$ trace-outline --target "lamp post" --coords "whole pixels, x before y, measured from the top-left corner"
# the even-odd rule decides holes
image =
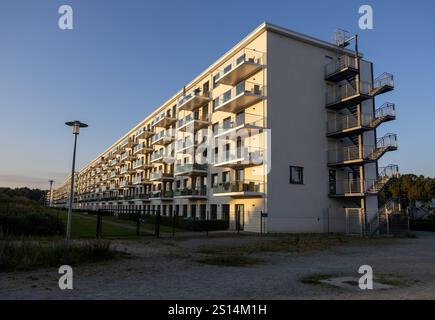
[[[49,180],[50,186],[50,192],[49,203],[49,207],[52,207],[52,198],[53,200],[52,192],[53,194],[52,188],[54,181],[55,180]]]
[[[71,231],[72,213],[72,209],[74,197],[74,189],[75,167],[76,148],[77,140],[77,135],[79,134],[80,128],[84,128],[88,127],[88,125],[77,120],[73,121],[64,123],[68,126],[72,127],[74,137],[74,141],[73,156],[72,163],[71,180],[70,193],[68,213],[67,223],[66,242],[67,245],[69,245],[71,237]]]

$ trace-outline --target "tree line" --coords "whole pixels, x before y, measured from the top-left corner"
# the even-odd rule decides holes
[[[415,204],[415,201],[428,202],[435,198],[435,178],[425,177],[421,175],[419,176],[412,174],[403,174],[396,180],[389,184],[387,188],[380,194],[380,199],[386,199],[391,198],[400,199],[405,207]]]

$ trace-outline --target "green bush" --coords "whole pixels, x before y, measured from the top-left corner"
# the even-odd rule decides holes
[[[14,213],[10,214],[0,213],[0,226],[3,234],[7,234],[19,236],[48,236],[61,235],[65,233],[65,227],[62,221],[55,216],[47,213]]]
[[[411,220],[410,223],[410,229],[416,231],[435,231],[435,220]]]
[[[49,245],[43,245],[30,242],[23,242],[11,241],[7,240],[0,240],[0,271],[28,270],[40,267],[58,267],[64,264],[74,266],[84,263],[97,262],[127,256],[127,254],[112,249],[109,241],[99,241],[78,245],[72,245],[68,247],[63,244],[53,243]]]

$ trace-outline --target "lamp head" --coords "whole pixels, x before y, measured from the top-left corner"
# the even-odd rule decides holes
[[[64,124],[73,128],[73,134],[79,134],[80,128],[84,128],[88,127],[88,125],[77,120],[74,121],[68,122],[67,122]]]

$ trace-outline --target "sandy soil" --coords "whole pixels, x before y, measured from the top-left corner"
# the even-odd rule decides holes
[[[0,299],[435,299],[435,233],[418,233],[416,239],[397,239],[369,244],[349,244],[333,247],[325,250],[304,252],[254,252],[252,256],[261,259],[263,263],[240,267],[229,267],[201,264],[197,260],[205,255],[197,252],[203,246],[255,245],[259,241],[268,241],[273,238],[225,233],[208,237],[202,236],[194,238],[125,240],[114,242],[119,250],[127,250],[134,258],[103,263],[74,267],[74,290],[61,291],[57,284],[59,277],[56,269],[44,269],[28,272],[0,273]],[[362,265],[371,265],[376,276],[393,277],[400,280],[401,285],[389,290],[379,290],[341,289],[302,283],[300,279],[307,276],[320,274],[354,276],[358,278],[358,268]]]

